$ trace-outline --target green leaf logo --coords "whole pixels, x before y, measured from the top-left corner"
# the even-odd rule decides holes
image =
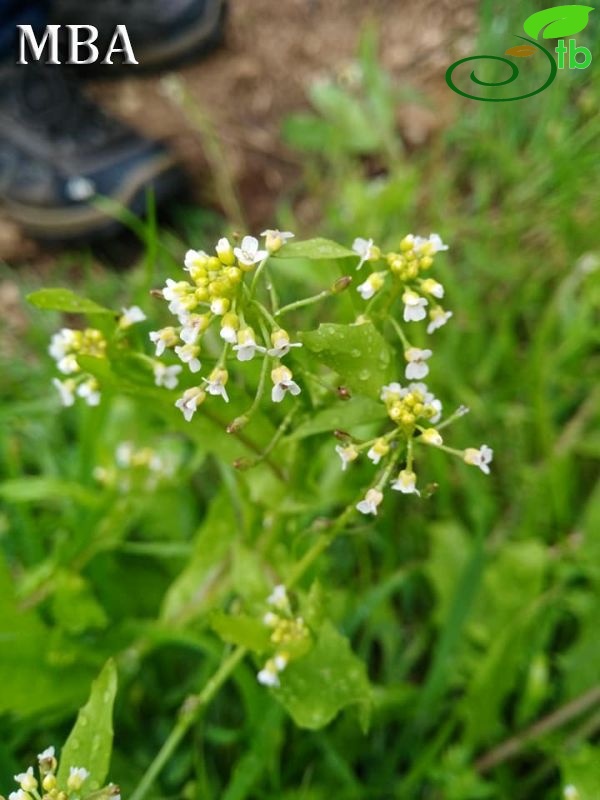
[[[538,38],[543,29],[543,38],[561,38],[579,33],[587,26],[589,14],[594,8],[589,6],[579,5],[562,5],[536,12],[527,18],[524,24],[524,30],[531,37]]]

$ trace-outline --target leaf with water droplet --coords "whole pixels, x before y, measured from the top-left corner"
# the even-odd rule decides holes
[[[62,749],[57,779],[60,789],[66,789],[70,767],[85,767],[91,774],[84,785],[86,792],[97,790],[104,784],[108,773],[113,740],[113,725],[112,720],[113,708],[117,687],[117,672],[113,659],[107,662],[99,676],[93,683],[88,701],[80,710],[74,726]]]
[[[307,350],[314,354],[315,358],[335,371],[340,377],[342,383],[354,392],[377,400],[382,386],[394,379],[393,360],[393,350],[370,321],[360,325],[347,325],[333,324],[321,325],[318,330],[301,333],[299,336]]]
[[[356,704],[360,707],[363,726],[367,725],[371,702],[371,689],[363,662],[353,652],[347,639],[338,632],[330,622],[325,622],[318,634],[315,645],[306,656],[292,662],[281,676],[281,686],[273,692],[300,728],[318,729],[324,727],[345,707]]]

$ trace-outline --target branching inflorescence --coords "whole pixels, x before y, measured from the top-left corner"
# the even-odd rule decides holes
[[[262,361],[255,398],[250,408],[227,427],[233,433],[246,425],[267,395],[272,403],[281,403],[288,395],[297,399],[302,390],[285,358],[301,346],[278,321],[287,310],[300,308],[347,289],[352,279],[345,275],[328,290],[280,308],[267,266],[270,257],[280,252],[294,236],[291,232],[268,230],[262,233],[263,245],[254,236],[244,236],[237,244],[221,237],[213,254],[189,249],[183,263],[188,280],[167,279],[165,286],[155,293],[165,300],[177,323],[150,332],[149,337],[155,348],[155,357],[142,356],[151,363],[156,386],[175,390],[184,370],[199,376],[205,355],[211,369],[174,401],[188,423],[208,397],[229,403],[230,373],[257,358]],[[344,471],[363,454],[379,469],[375,479],[355,508],[364,515],[376,515],[387,486],[404,494],[420,494],[414,467],[417,448],[434,446],[488,473],[493,452],[487,445],[459,450],[446,445],[441,431],[469,410],[462,406],[442,420],[442,404],[423,381],[428,375],[432,349],[411,342],[413,325],[425,322],[424,335],[432,335],[453,317],[440,303],[445,294],[443,285],[429,275],[437,254],[448,249],[437,233],[425,238],[409,234],[400,241],[398,250],[385,253],[370,239],[357,238],[350,253],[359,259],[357,271],[368,265],[372,271],[356,289],[367,305],[352,325],[370,322],[393,332],[404,355],[404,384],[394,381],[379,387],[379,398],[393,427],[374,438],[360,443],[344,432],[336,432],[340,442],[336,447]],[[55,381],[64,405],[72,405],[77,395],[93,406],[100,402],[100,387],[96,378],[81,371],[78,355],[105,356],[108,342],[100,331],[63,329],[54,336],[49,350],[67,379]],[[135,306],[123,309],[117,327],[119,334],[147,318],[142,310]],[[168,364],[161,360],[171,350],[180,363]],[[401,321],[395,311],[398,300],[402,303]],[[271,382],[270,392],[266,392],[267,377]]]

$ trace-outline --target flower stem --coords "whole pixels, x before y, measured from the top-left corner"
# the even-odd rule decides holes
[[[181,741],[200,716],[202,712],[247,653],[246,648],[238,645],[222,663],[220,667],[208,681],[200,693],[187,698],[176,724],[173,728],[138,785],[131,795],[129,800],[142,800],[147,794],[156,779],[177,748]]]
[[[189,696],[183,705],[178,720],[134,791],[128,800],[144,800],[154,782],[192,726],[196,723],[202,712],[248,652],[245,647],[238,646],[231,653],[205,685],[200,693]],[[354,512],[354,504],[350,504],[335,521],[330,528],[319,537],[294,567],[285,584],[289,588],[295,585],[323,552],[328,548],[335,538],[343,529]]]
[[[258,280],[267,263],[269,259],[269,255],[267,255],[260,263],[255,271],[250,287],[250,291],[249,296],[251,300],[255,293]]]
[[[316,303],[332,294],[331,290],[327,289],[316,295],[296,301],[280,308],[275,314],[275,318],[290,311]]]

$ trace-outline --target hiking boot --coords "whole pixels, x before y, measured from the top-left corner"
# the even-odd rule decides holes
[[[158,203],[183,188],[183,177],[172,154],[161,144],[144,138],[122,123],[108,116],[83,94],[77,82],[72,80],[60,66],[32,64],[26,66],[8,65],[0,66],[0,201],[8,215],[36,238],[60,240],[87,239],[112,232],[120,226],[94,202],[103,196],[139,215],[145,212],[148,190],[152,188]]]
[[[80,0],[56,0],[54,5],[53,22],[57,24],[80,24],[91,25],[98,29],[99,36],[96,43],[103,58],[117,25],[125,25],[139,68],[149,70],[159,70],[179,64],[193,57],[204,54],[222,42],[226,12],[226,0],[106,0],[84,3]],[[114,75],[116,66],[123,64],[123,53],[115,53],[112,58],[113,64],[108,66],[99,62],[84,66],[84,73]],[[137,67],[129,65],[128,72]]]

